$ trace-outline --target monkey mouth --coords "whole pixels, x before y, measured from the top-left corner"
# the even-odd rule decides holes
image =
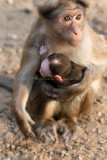
[[[69,44],[73,46],[73,47],[77,47],[80,43],[80,41],[76,40],[78,41],[69,41]]]

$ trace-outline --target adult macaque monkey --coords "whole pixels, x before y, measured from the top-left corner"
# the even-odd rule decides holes
[[[59,126],[58,130],[62,135],[63,140],[66,142],[70,141],[76,137],[77,129],[77,121],[78,117],[82,114],[89,113],[92,107],[93,102],[92,99],[92,94],[94,90],[98,89],[101,75],[104,69],[104,66],[107,62],[107,43],[103,36],[97,34],[91,29],[87,23],[85,14],[87,9],[90,5],[90,0],[49,0],[42,6],[38,7],[39,17],[34,25],[25,45],[20,69],[16,77],[15,85],[14,89],[13,98],[13,112],[15,116],[17,123],[23,134],[27,137],[36,137],[32,130],[30,124],[34,124],[34,122],[31,118],[26,110],[26,106],[29,98],[30,92],[31,94],[33,90],[32,85],[34,81],[35,76],[40,67],[40,60],[39,49],[41,45],[47,44],[49,51],[59,53],[65,54],[70,60],[79,65],[83,66],[87,68],[83,80],[79,83],[71,86],[65,89],[54,88],[52,85],[45,81],[38,86],[37,92],[39,91],[44,93],[52,98],[60,101],[58,105],[49,104],[46,110],[46,115],[41,122],[37,130],[36,130],[38,134],[41,139],[43,138],[50,141],[54,139],[56,131],[54,129],[55,123],[48,125],[52,122],[45,123],[47,119],[51,118],[58,115],[59,119],[63,118],[63,123]]]

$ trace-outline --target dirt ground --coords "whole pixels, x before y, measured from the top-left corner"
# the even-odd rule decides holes
[[[15,121],[11,112],[11,97],[12,93],[3,88],[0,88],[0,160],[61,160],[107,160],[107,71],[105,74],[106,79],[103,78],[102,86],[102,90],[99,94],[99,97],[94,104],[94,109],[92,114],[79,121],[80,125],[80,129],[78,137],[75,141],[69,144],[64,144],[61,140],[56,144],[44,144],[37,140],[34,142],[28,141],[27,143],[24,138],[17,128]],[[14,77],[19,67],[22,53],[22,49],[27,36],[30,30],[31,26],[35,19],[36,15],[34,11],[34,5],[33,0],[0,0],[0,72],[10,76]],[[89,11],[88,16],[89,23],[98,33],[103,34],[107,37],[107,0],[98,0],[91,11]]]

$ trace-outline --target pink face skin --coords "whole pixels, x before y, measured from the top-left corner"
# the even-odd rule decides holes
[[[40,71],[41,76],[46,77],[53,77],[59,81],[62,81],[62,79],[60,75],[55,75],[53,76],[49,68],[49,62],[48,58],[46,58],[42,61]]]

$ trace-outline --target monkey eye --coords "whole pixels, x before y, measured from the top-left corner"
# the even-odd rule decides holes
[[[76,20],[80,20],[81,19],[81,15],[77,15],[76,18]]]
[[[67,16],[65,17],[64,18],[65,21],[70,21],[71,19],[71,17],[69,16]]]

